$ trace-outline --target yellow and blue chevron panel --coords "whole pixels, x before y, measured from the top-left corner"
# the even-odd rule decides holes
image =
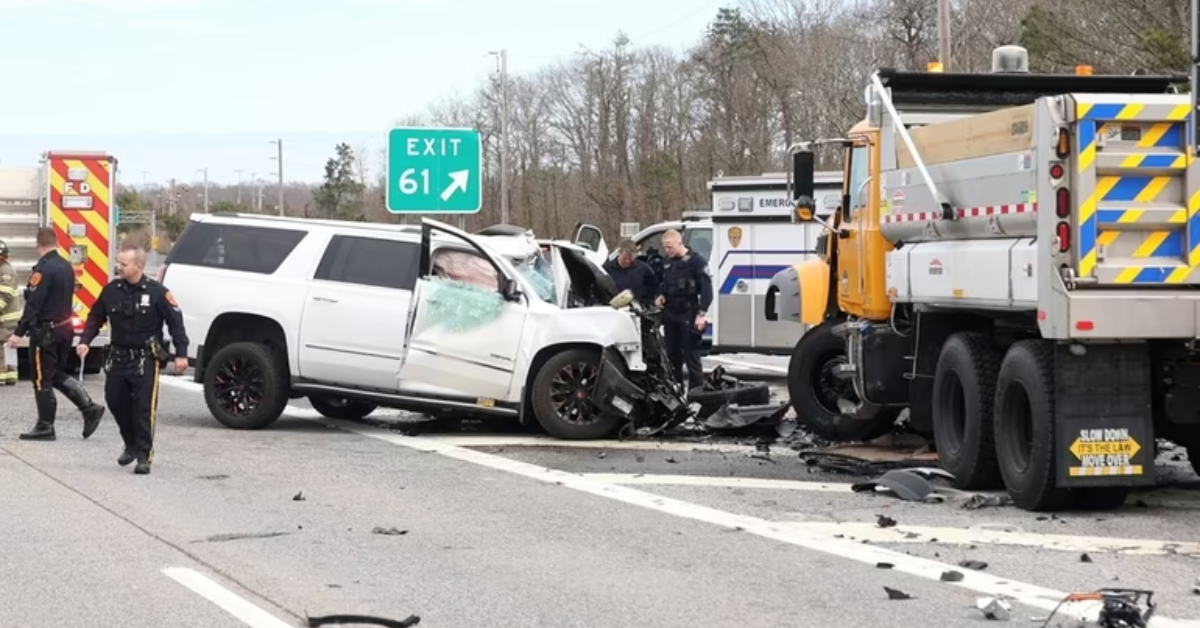
[[[1200,251],[1200,187],[1189,142],[1192,122],[1190,99],[1186,96],[1168,95],[1137,96],[1138,102],[1113,103],[1096,100],[1113,96],[1081,95],[1076,96],[1076,168],[1072,193],[1078,204],[1077,250],[1080,276],[1093,276],[1102,284],[1163,284],[1200,283]]]

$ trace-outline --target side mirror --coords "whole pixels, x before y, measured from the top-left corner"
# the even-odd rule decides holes
[[[514,302],[519,302],[522,294],[521,291],[516,282],[510,279],[505,279],[502,289],[503,298],[507,301]]]
[[[815,198],[815,154],[810,150],[802,150],[794,153],[792,157],[793,180],[792,201],[798,212],[801,207],[809,209],[810,214],[815,214],[816,205]]]

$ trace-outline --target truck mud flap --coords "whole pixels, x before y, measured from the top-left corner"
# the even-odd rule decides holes
[[[1083,355],[1076,355],[1067,344],[1055,346],[1056,438],[1055,450],[1058,487],[1063,488],[1151,486],[1155,484],[1155,440],[1152,409],[1151,363],[1149,346],[1145,344],[1111,345],[1075,345],[1084,349]]]

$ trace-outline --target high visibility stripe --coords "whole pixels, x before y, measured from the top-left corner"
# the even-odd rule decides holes
[[[55,229],[62,255],[69,260],[72,245],[86,246],[86,256],[81,263],[74,263],[77,281],[75,311],[78,316],[86,319],[104,286],[108,283],[111,275],[110,240],[113,232],[111,220],[112,182],[113,162],[107,157],[58,156],[51,154],[49,159],[48,200],[50,222]],[[64,197],[85,197],[91,199],[91,210],[64,206]],[[83,171],[86,180],[71,181],[69,175],[72,170]]]

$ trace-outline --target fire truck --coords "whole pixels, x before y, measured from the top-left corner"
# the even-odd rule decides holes
[[[1194,162],[1194,101],[1177,90],[1188,76],[1100,76],[1084,65],[1068,76],[1029,73],[1027,51],[1008,45],[993,52],[991,73],[908,72],[885,69],[873,73],[865,94],[866,117],[843,138],[810,142],[793,148],[795,219],[820,221],[827,227],[817,258],[784,270],[774,278],[800,322],[815,325],[794,347],[787,379],[798,419],[820,436],[837,441],[873,439],[889,431],[904,408],[912,428],[933,438],[941,464],[966,489],[1005,488],[1013,503],[1026,510],[1109,509],[1123,505],[1131,488],[1155,485],[1155,437],[1168,438],[1200,455],[1200,170]],[[842,146],[846,174],[841,207],[829,220],[816,215],[813,199],[814,148],[821,143]]]
[[[76,276],[73,324],[76,335],[82,332],[83,325],[101,290],[113,276],[117,238],[114,202],[118,160],[106,153],[75,151],[52,151],[45,153],[37,166],[0,166],[0,237],[10,248],[10,262],[17,272],[19,285],[25,285],[37,259],[35,237],[38,227],[53,226],[57,237],[59,253],[73,265]],[[86,372],[98,372],[103,362],[105,351],[92,351],[84,366]],[[92,344],[93,348],[106,347],[109,341],[106,328]],[[22,339],[19,361],[27,364],[27,339]],[[78,359],[74,358],[71,370],[79,369]]]

